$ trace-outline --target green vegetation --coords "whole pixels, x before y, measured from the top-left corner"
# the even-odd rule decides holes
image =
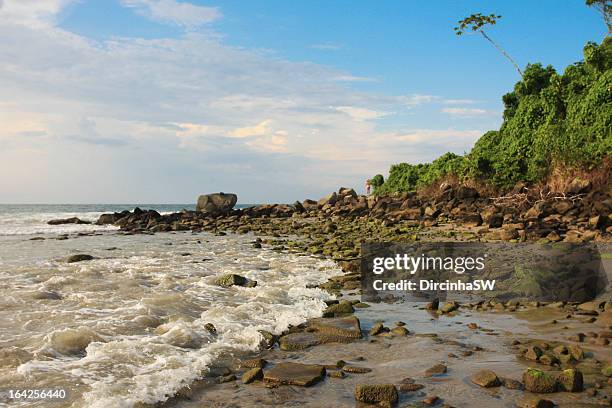
[[[564,73],[560,76],[552,66],[544,67],[540,64],[528,64],[522,78],[515,86],[513,91],[502,97],[505,107],[502,124],[499,130],[487,132],[477,141],[471,151],[463,157],[448,152],[431,163],[414,165],[402,163],[391,166],[388,180],[374,189],[376,194],[411,191],[428,186],[447,177],[455,177],[460,181],[473,180],[503,190],[508,190],[518,182],[534,183],[544,180],[556,168],[567,168],[589,170],[601,164],[612,150],[612,39],[608,36],[601,45],[590,42],[584,47],[584,60],[567,67]]]

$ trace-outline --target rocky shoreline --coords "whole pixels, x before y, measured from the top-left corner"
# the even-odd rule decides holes
[[[604,301],[587,304],[489,301],[462,305],[454,302],[416,306],[415,313],[425,314],[433,322],[488,314],[496,320],[506,316],[528,316],[534,313],[543,316],[529,337],[511,338],[512,330],[486,328],[473,321],[455,327],[451,333],[419,332],[410,327],[414,316],[403,316],[410,322],[407,326],[399,316],[393,325],[365,318],[374,307],[357,299],[360,289],[359,257],[361,244],[368,241],[389,242],[442,241],[491,242],[612,242],[612,227],[609,217],[612,201],[609,195],[589,190],[589,185],[579,183],[571,194],[534,197],[522,193],[496,198],[480,197],[477,191],[465,186],[442,186],[434,198],[410,193],[387,197],[358,196],[354,190],[343,188],[317,201],[309,200],[292,204],[268,204],[242,209],[208,207],[208,211],[186,211],[163,215],[153,211],[140,210],[102,215],[96,224],[119,226],[121,234],[147,234],[176,231],[208,232],[220,235],[230,233],[258,235],[251,245],[330,258],[339,263],[345,273],[319,286],[342,300],[330,301],[322,317],[292,328],[278,336],[264,332],[263,352],[250,358],[230,356],[209,371],[203,380],[181,391],[162,406],[193,407],[207,401],[208,406],[324,406],[314,394],[295,391],[295,387],[314,389],[324,394],[341,392],[345,399],[334,400],[340,406],[492,406],[478,399],[479,389],[496,391],[501,406],[544,407],[611,406],[612,372],[609,340],[612,336],[612,303]],[[491,346],[504,348],[517,362],[502,364],[513,376],[500,375],[495,365],[471,369],[472,365],[495,351],[478,344],[495,336],[508,336],[508,340]],[[430,367],[402,377],[392,368],[393,379],[384,372],[392,361],[418,361],[430,363]],[[254,286],[258,283],[236,276],[223,275],[216,283],[221,286]],[[419,354],[401,358],[385,355],[387,348],[405,352],[416,343]],[[472,393],[469,405],[460,397],[453,399],[448,384]],[[464,336],[474,341],[460,341]]]

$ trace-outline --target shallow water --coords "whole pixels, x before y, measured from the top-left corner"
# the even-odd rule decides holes
[[[262,340],[259,329],[279,333],[289,326],[321,314],[329,295],[317,289],[306,288],[340,272],[332,262],[309,257],[252,248],[253,236],[218,236],[190,233],[146,235],[122,235],[116,232],[104,232],[99,235],[57,240],[57,234],[46,234],[44,240],[30,240],[32,235],[0,235],[0,382],[3,388],[62,388],[68,391],[68,400],[60,402],[60,406],[87,407],[129,407],[138,402],[153,403],[161,401],[202,375],[219,356],[229,353],[253,352]],[[236,273],[258,281],[256,288],[221,288],[213,284],[214,277],[224,273]],[[75,252],[94,255],[95,260],[69,264],[63,260]],[[203,326],[210,321],[217,329],[217,335],[212,335]],[[47,406],[49,402],[35,401],[20,406]]]

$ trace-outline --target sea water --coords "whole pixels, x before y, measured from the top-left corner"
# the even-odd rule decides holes
[[[69,397],[58,406],[89,407],[129,407],[139,403],[153,403],[166,400],[178,390],[203,376],[221,355],[252,352],[260,347],[262,337],[258,330],[266,330],[278,334],[287,328],[321,314],[330,295],[312,286],[340,273],[333,262],[301,255],[254,248],[252,234],[217,236],[206,233],[161,233],[153,235],[123,235],[116,227],[74,224],[52,226],[45,223],[50,219],[74,217],[93,222],[101,213],[133,209],[134,205],[71,205],[33,206],[0,205],[0,383],[4,389],[64,389]],[[257,281],[256,288],[222,288],[214,284],[215,277],[227,273],[235,273]],[[168,212],[194,208],[186,205],[143,205],[139,208]],[[66,256],[84,252],[96,258],[90,261],[66,263]],[[10,402],[14,406],[49,406],[49,400]],[[211,322],[218,332],[213,335],[203,326]]]

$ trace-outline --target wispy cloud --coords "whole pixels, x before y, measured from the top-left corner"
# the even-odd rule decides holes
[[[75,2],[77,0],[0,0],[0,19],[6,22],[19,24],[34,28],[39,28],[51,26],[55,23],[58,15],[65,7]]]
[[[344,75],[339,75],[332,78],[334,81],[343,82],[379,82],[379,80],[375,78],[359,76],[350,75],[342,74]]]
[[[471,118],[476,117],[497,115],[497,112],[492,111],[484,109],[476,108],[472,108],[458,107],[456,108],[445,108],[441,109],[441,112],[449,115],[453,117],[464,118]]]
[[[444,104],[453,105],[466,105],[473,104],[477,102],[476,100],[468,99],[446,99],[442,100],[443,105]]]
[[[187,28],[195,28],[214,21],[221,17],[221,13],[217,7],[208,7],[195,5],[187,2],[182,2],[175,0],[121,0],[122,4],[127,7],[133,8],[139,13],[155,21],[180,26]]]
[[[352,118],[357,121],[362,121],[376,119],[389,115],[389,112],[378,111],[369,109],[351,106],[340,106],[335,108],[338,111],[342,112],[346,114]]]
[[[316,44],[312,44],[309,48],[310,48],[327,51],[336,51],[342,49],[342,46],[338,44],[334,43],[320,43]]]

